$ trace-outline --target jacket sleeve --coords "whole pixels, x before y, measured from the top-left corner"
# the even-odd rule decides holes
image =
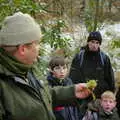
[[[70,85],[72,86],[66,86],[62,87],[64,86],[59,86],[51,88],[51,91],[53,103],[54,107],[56,105],[73,105],[71,104],[75,103],[76,99],[74,92],[74,85]]]
[[[104,68],[104,72],[105,78],[103,78],[107,81],[109,88],[109,90],[113,91],[114,93],[115,89],[115,81],[114,74],[110,60],[108,56],[106,56],[106,59]]]
[[[80,83],[80,67],[79,54],[76,54],[72,61],[70,69],[69,76],[74,84],[78,83],[79,81]]]

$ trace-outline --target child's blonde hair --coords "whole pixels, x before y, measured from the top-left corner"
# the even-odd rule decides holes
[[[115,102],[116,98],[115,94],[111,91],[105,91],[103,94],[102,92],[101,99],[105,98],[109,98],[114,100]]]

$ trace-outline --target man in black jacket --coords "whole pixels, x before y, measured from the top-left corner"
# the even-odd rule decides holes
[[[96,31],[95,32],[91,32],[88,37],[87,44],[87,45],[81,48],[80,53],[77,53],[74,58],[72,62],[69,76],[73,81],[73,83],[87,82],[88,81],[91,79],[95,79],[97,82],[97,86],[94,91],[96,95],[97,98],[99,98],[104,91],[109,90],[114,91],[115,89],[114,75],[110,60],[108,56],[100,50],[100,46],[102,41],[102,37],[100,33],[101,32]]]

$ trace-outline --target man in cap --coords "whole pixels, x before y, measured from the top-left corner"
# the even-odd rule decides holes
[[[86,82],[92,79],[96,80],[97,82],[97,86],[94,91],[97,98],[100,98],[101,95],[104,91],[109,90],[114,91],[115,89],[115,84],[113,71],[109,57],[104,53],[100,50],[100,46],[102,42],[102,37],[99,31],[93,31],[95,32],[90,32],[90,33],[87,40],[87,45],[81,48],[80,52],[75,55],[72,62],[69,76],[73,81],[73,83]]]
[[[73,86],[65,87],[60,87],[52,89],[49,88],[46,81],[41,81],[38,72],[39,70],[36,65],[32,65],[37,62],[37,58],[39,53],[39,42],[41,38],[41,31],[39,26],[35,21],[30,15],[21,13],[22,12],[18,12],[14,14],[14,15],[6,17],[1,28],[0,33],[0,120],[55,120],[54,113],[53,115],[52,108],[52,104],[70,104],[77,98],[83,99],[89,96],[90,92],[86,87],[86,84],[78,84]]]

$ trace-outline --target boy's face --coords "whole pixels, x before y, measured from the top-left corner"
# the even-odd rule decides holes
[[[116,105],[116,101],[111,98],[102,98],[101,103],[101,105],[104,111],[107,112],[111,112]]]
[[[61,79],[64,79],[66,77],[68,70],[67,65],[61,66],[62,65],[56,66],[55,66],[53,70],[50,71],[53,73],[54,77]]]

